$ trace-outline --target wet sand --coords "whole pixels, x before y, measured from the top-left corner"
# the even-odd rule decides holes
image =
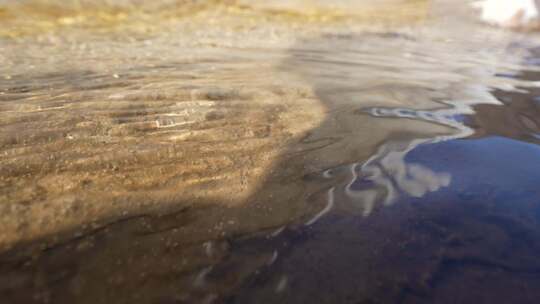
[[[151,7],[134,11],[132,6],[65,7],[63,13],[45,14],[49,23],[29,25],[35,3],[3,9],[0,47],[5,70],[0,83],[1,116],[0,235],[0,294],[11,303],[160,303],[472,303],[489,303],[506,296],[513,303],[534,303],[538,296],[537,227],[538,189],[538,118],[534,34],[506,32],[478,24],[467,11],[444,1],[436,7],[428,7],[424,1],[407,1],[348,11],[339,2],[330,8],[315,1],[310,7],[289,2],[209,2],[182,3],[173,10]],[[448,8],[456,9],[456,15],[441,14]],[[16,11],[30,14],[10,17]]]
[[[11,31],[2,44],[7,69],[2,82],[2,108],[5,119],[2,129],[3,163],[3,215],[3,229],[10,232],[0,236],[1,247],[82,226],[93,226],[138,212],[166,208],[181,208],[195,204],[218,204],[228,206],[244,205],[258,190],[285,150],[315,150],[329,143],[302,143],[292,148],[324,119],[328,110],[321,105],[311,83],[300,75],[279,69],[285,64],[291,44],[299,37],[289,27],[299,27],[301,37],[312,40],[321,21],[301,26],[311,15],[295,17],[282,24],[284,14],[248,9],[236,4],[194,3],[177,9],[194,10],[189,18],[164,19],[157,32],[152,30],[154,25],[133,13],[134,19],[122,26],[103,24],[107,32],[92,27],[56,25],[51,29],[41,29],[39,22],[22,34],[16,31],[26,26],[5,27]],[[105,8],[89,6],[80,11],[68,5],[63,9],[72,14],[100,14]],[[363,153],[366,158],[383,136],[373,136]],[[24,1],[22,6],[5,11],[23,12],[37,3]],[[136,25],[141,23],[149,28],[149,33],[139,33]],[[303,162],[288,174],[302,175]],[[243,22],[266,15],[269,21],[255,19],[247,24]],[[333,26],[346,27],[345,21],[335,21]],[[67,18],[50,13],[49,19]],[[216,25],[202,27],[209,20]],[[277,192],[300,193],[304,190]],[[276,36],[274,40],[268,40],[268,34]],[[6,24],[17,22],[7,18]],[[119,6],[126,10],[134,8]]]

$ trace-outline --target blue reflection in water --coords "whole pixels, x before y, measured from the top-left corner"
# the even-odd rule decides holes
[[[436,172],[444,172],[453,178],[451,182],[447,187],[442,187],[435,192],[437,198],[449,197],[453,199],[455,203],[459,203],[463,200],[482,200],[482,193],[490,192],[494,196],[490,197],[490,203],[502,202],[507,203],[511,202],[513,198],[528,197],[529,201],[540,203],[540,145],[500,136],[490,136],[477,139],[459,139],[418,146],[407,154],[405,158],[405,164],[418,164]],[[427,195],[415,201],[437,202]],[[406,201],[410,200],[406,197],[400,198]],[[519,204],[514,206],[519,209]],[[484,196],[485,201],[489,198]]]
[[[428,145],[423,145],[410,152],[406,157],[406,162],[419,163],[436,171],[445,171],[453,177],[450,187],[439,190],[449,194],[458,194],[465,189],[479,189],[487,187],[495,189],[499,197],[510,198],[514,195],[529,191],[537,192],[540,187],[540,147],[534,144],[499,136],[492,136],[487,138],[455,140]]]
[[[511,294],[514,298],[507,303],[536,303],[531,300],[539,294],[535,289],[540,283],[540,204],[540,145],[501,136],[489,136],[481,138],[439,138],[386,142],[369,161],[324,171],[323,178],[331,180],[348,171],[353,176],[346,185],[334,184],[327,192],[328,205],[305,225],[290,226],[256,244],[263,251],[274,252],[269,266],[259,269],[249,287],[241,289],[234,303],[317,303],[323,297],[338,304],[343,297],[364,300],[368,303],[455,303],[455,295],[459,294],[464,303],[474,303],[478,293],[485,297],[478,303],[492,303],[502,295]],[[338,211],[345,205],[362,205],[364,218],[351,213]],[[240,251],[245,250],[253,245],[253,239],[248,243],[232,245]],[[277,292],[281,279],[286,274],[288,285]],[[535,291],[526,295],[515,293],[522,288]],[[323,288],[312,288],[325,281]]]
[[[350,181],[343,190],[352,203],[360,207],[364,216],[369,216],[378,205],[388,206],[396,202],[402,196],[422,197],[428,193],[433,192],[450,185],[453,176],[444,168],[435,170],[419,161],[413,161],[407,160],[408,154],[422,146],[431,145],[467,137],[474,133],[473,129],[464,124],[464,114],[472,112],[471,108],[466,105],[457,105],[453,107],[434,110],[417,110],[401,108],[369,108],[364,111],[370,115],[377,117],[414,119],[447,126],[455,130],[454,134],[398,141],[389,141],[381,145],[375,154],[371,156],[368,160],[350,165]],[[324,177],[332,177],[325,173]]]

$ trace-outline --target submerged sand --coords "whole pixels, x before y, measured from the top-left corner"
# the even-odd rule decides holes
[[[249,203],[260,189],[285,151],[316,151],[327,144],[299,144],[309,131],[315,129],[328,114],[328,109],[320,103],[311,83],[296,73],[282,72],[283,62],[290,56],[289,50],[299,38],[311,40],[319,35],[321,24],[345,30],[350,22],[365,24],[368,20],[359,13],[346,14],[338,5],[325,15],[329,8],[319,3],[304,4],[288,2],[284,8],[277,3],[196,1],[192,2],[166,2],[145,6],[127,2],[103,3],[85,2],[24,1],[2,5],[2,63],[4,67],[1,85],[2,112],[1,141],[2,145],[0,207],[2,211],[0,243],[4,249],[15,244],[75,228],[91,229],[112,220],[151,210],[156,211],[208,204],[232,206]],[[421,2],[409,3],[393,3],[391,7],[404,7],[403,16],[377,19],[377,27],[391,28],[396,23],[413,25],[423,20],[424,10],[417,10]],[[293,179],[307,171],[345,161],[338,155],[334,161],[298,161],[285,176],[278,170],[276,180]],[[382,133],[368,136],[360,157],[367,157],[386,135],[382,127],[372,127]],[[291,215],[285,214],[268,221],[275,225],[288,221]],[[389,8],[377,5],[369,8],[383,17]],[[301,188],[294,190],[274,190],[287,196],[302,192]],[[295,216],[300,216],[306,211],[297,211]]]
[[[199,289],[213,264],[230,258],[220,266],[222,284],[213,291],[227,295],[244,284],[244,279],[272,259],[274,248],[266,248],[244,259],[251,243],[278,247],[290,237],[303,238],[285,228],[315,223],[330,206],[330,194],[347,201],[343,188],[351,177],[350,167],[366,162],[374,167],[393,161],[399,169],[407,152],[424,143],[469,136],[450,116],[474,113],[471,104],[500,104],[490,91],[495,88],[513,91],[526,80],[494,78],[494,74],[520,71],[530,37],[499,31],[476,23],[468,10],[454,1],[443,1],[433,8],[425,1],[386,1],[368,6],[360,1],[259,1],[165,1],[144,5],[129,1],[80,1],[66,2],[36,1],[0,2],[0,200],[0,237],[6,293],[23,302],[29,298],[24,289],[35,291],[37,302],[82,300],[104,302],[116,294],[119,303],[134,300],[150,303],[162,294],[178,293],[178,302],[213,298]],[[449,185],[450,176],[421,169],[409,192],[426,193]],[[374,208],[392,206],[388,198],[375,206],[348,206],[344,212],[366,218]],[[373,117],[379,109],[407,109],[404,119]],[[398,217],[383,223],[385,233],[393,236],[405,219]],[[285,236],[270,245],[259,239],[285,231]],[[421,118],[412,120],[407,115],[418,109],[434,110]],[[69,280],[69,292],[62,292],[50,282]],[[375,240],[379,232],[368,229],[364,239]],[[404,206],[390,211],[413,217]],[[427,116],[449,108],[438,120]],[[228,252],[236,240],[241,252]],[[172,291],[172,284],[192,287]],[[75,275],[70,263],[77,265],[80,276]],[[388,197],[388,193],[375,193],[374,198]],[[374,246],[384,246],[384,240],[376,240]],[[105,276],[109,285],[100,285]]]

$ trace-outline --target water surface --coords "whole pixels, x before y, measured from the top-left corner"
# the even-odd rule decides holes
[[[319,303],[496,303],[536,303],[539,295],[540,147],[538,36],[533,33],[513,33],[479,24],[461,2],[391,1],[369,6],[359,1],[322,2],[282,1],[202,1],[193,3],[165,1],[155,5],[134,6],[132,2],[59,4],[49,1],[22,1],[14,6],[0,1],[0,59],[4,68],[0,73],[0,229],[0,295],[9,303]]]

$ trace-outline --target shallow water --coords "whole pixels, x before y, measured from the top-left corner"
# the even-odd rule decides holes
[[[53,1],[22,1],[16,6],[0,1],[0,58],[2,65],[0,85],[0,296],[9,303],[331,303],[495,303],[536,303],[540,295],[540,243],[540,123],[538,34],[516,33],[483,26],[458,1],[389,1],[371,6],[359,1],[222,1],[165,1],[137,8],[132,2],[71,3],[59,6]]]

